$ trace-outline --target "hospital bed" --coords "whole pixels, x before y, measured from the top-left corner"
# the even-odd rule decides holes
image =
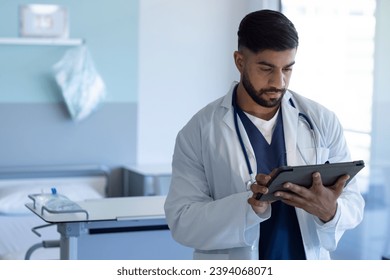
[[[164,209],[165,196],[145,196],[111,197],[106,196],[109,177],[109,170],[103,166],[91,166],[69,167],[61,166],[59,167],[38,167],[19,169],[0,169],[0,259],[151,259],[192,259],[192,249],[181,245],[174,241],[166,223]],[[43,194],[49,196],[53,187],[57,194],[65,195],[71,202],[75,202],[82,210],[68,213],[59,211],[52,212],[49,208],[39,208],[35,200]],[[37,236],[34,231],[42,236]]]
[[[51,188],[56,188],[57,192],[66,196],[75,201],[84,201],[92,199],[100,199],[106,197],[108,185],[109,173],[109,169],[105,166],[95,165],[81,166],[34,166],[13,168],[0,168],[0,259],[11,259],[15,260],[28,258],[33,259],[59,259],[60,253],[59,243],[60,235],[54,225],[50,225],[26,208],[25,204],[32,200],[28,199],[28,195],[36,193],[45,193],[50,192]],[[39,236],[31,230],[37,226],[36,232],[42,236]]]

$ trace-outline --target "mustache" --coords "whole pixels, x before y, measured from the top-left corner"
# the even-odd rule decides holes
[[[258,92],[261,94],[270,93],[276,93],[281,92],[279,93],[283,94],[285,93],[287,89],[285,88],[279,89],[275,87],[272,87],[268,88],[262,89]]]

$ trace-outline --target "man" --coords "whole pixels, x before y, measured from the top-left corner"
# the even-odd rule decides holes
[[[240,83],[234,83],[229,93],[208,105],[196,114],[178,134],[173,157],[172,181],[165,205],[166,217],[173,236],[179,242],[194,249],[194,259],[330,259],[329,252],[336,249],[338,242],[345,231],[359,225],[363,216],[364,202],[354,178],[344,189],[348,176],[341,176],[333,186],[323,186],[319,172],[313,175],[312,186],[308,188],[290,183],[284,184],[285,189],[291,192],[280,191],[275,194],[281,199],[271,202],[257,200],[255,196],[269,192],[266,185],[273,169],[285,165],[299,165],[351,161],[350,154],[343,135],[343,130],[336,116],[324,107],[287,89],[289,84],[298,44],[298,35],[293,24],[281,13],[268,10],[260,10],[247,15],[240,24],[238,32],[238,49],[234,54],[234,60],[240,75]]]

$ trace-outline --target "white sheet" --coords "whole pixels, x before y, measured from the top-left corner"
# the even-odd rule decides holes
[[[59,240],[60,236],[55,225],[37,230],[43,237],[39,237],[30,230],[34,227],[46,224],[44,221],[34,214],[29,214],[25,215],[0,215],[0,259],[10,259],[17,260],[24,259],[27,251],[31,246],[44,240]],[[59,248],[51,248],[49,249],[39,248],[31,255],[31,259],[59,259]]]
[[[58,193],[66,196],[76,202],[85,200],[105,197],[107,182],[107,178],[100,176],[92,177],[56,178],[14,179],[0,180],[0,259],[11,259],[15,260],[24,259],[27,251],[30,247],[45,240],[59,240],[60,236],[55,225],[37,230],[43,236],[39,237],[30,230],[34,227],[46,224],[43,220],[27,209],[24,204],[33,201],[28,198],[28,194],[46,192],[50,192],[51,187],[56,187]],[[33,252],[30,259],[59,259],[59,248],[40,248]]]

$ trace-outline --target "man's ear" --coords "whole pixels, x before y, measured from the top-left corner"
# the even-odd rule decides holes
[[[239,51],[235,51],[234,54],[234,61],[236,66],[240,73],[242,73],[244,66],[244,60],[243,53]]]

